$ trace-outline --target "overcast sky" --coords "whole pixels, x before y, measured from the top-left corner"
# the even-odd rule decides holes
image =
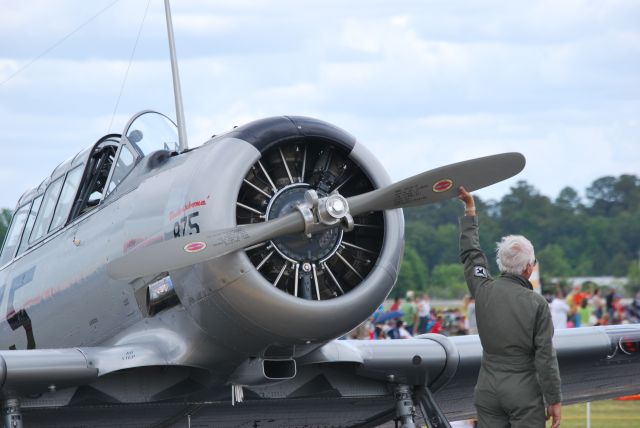
[[[481,197],[500,199],[518,179],[525,179],[542,193],[554,199],[564,186],[572,186],[581,194],[596,179],[607,175],[640,174],[640,1],[580,0],[511,2],[466,0],[453,1],[303,0],[223,0],[217,1],[173,0],[172,7],[190,146],[203,143],[209,136],[261,117],[286,114],[311,116],[334,123],[352,133],[381,159],[394,181],[445,164],[500,152],[519,151],[527,157],[527,167],[518,177],[478,192]],[[120,133],[127,119],[139,110],[153,109],[175,116],[162,0],[92,1],[0,0],[0,207],[13,208],[22,191],[35,186],[61,162],[109,132]],[[149,8],[118,107],[113,113],[147,4]]]

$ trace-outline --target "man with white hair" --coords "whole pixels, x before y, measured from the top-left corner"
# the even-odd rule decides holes
[[[494,280],[489,273],[487,260],[479,245],[478,223],[473,196],[460,186],[458,196],[465,204],[465,214],[461,219],[460,254],[468,287],[476,302],[476,315],[478,330],[483,350],[482,362],[474,396],[479,428],[503,428],[545,427],[545,419],[552,418],[552,428],[560,427],[561,409],[560,379],[557,359],[552,340],[554,330],[548,305],[545,299],[534,291],[529,279],[536,264],[534,249],[530,241],[519,235],[505,236],[497,245],[497,264],[502,274]],[[546,418],[544,400],[547,404]]]

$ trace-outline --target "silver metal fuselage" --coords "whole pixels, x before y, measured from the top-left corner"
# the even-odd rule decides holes
[[[386,211],[384,245],[376,267],[357,289],[339,298],[326,301],[303,300],[282,292],[264,279],[242,251],[169,273],[181,304],[151,316],[146,309],[146,289],[157,277],[138,278],[132,281],[119,281],[108,276],[105,265],[137,247],[173,237],[175,223],[182,215],[196,212],[201,230],[216,230],[236,226],[235,203],[240,185],[249,167],[260,158],[260,152],[252,145],[240,139],[221,136],[192,151],[170,158],[162,165],[149,169],[143,160],[126,180],[94,210],[80,217],[20,256],[0,271],[0,313],[11,313],[25,310],[30,317],[34,342],[37,349],[117,345],[151,341],[162,350],[166,364],[214,369],[224,378],[246,358],[263,356],[274,346],[288,349],[292,357],[298,357],[347,332],[369,316],[387,295],[396,278],[403,243],[403,222],[400,210]],[[357,143],[349,156],[366,166],[376,187],[388,184],[389,179],[383,168],[367,150]],[[29,347],[25,328],[13,329],[7,321],[0,324],[0,347],[23,349]]]

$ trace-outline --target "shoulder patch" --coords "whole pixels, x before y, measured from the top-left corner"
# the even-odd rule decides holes
[[[486,268],[483,266],[475,266],[474,269],[474,276],[479,277],[488,278],[488,276]]]

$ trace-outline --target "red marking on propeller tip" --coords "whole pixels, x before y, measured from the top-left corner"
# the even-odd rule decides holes
[[[188,252],[189,253],[193,253],[201,251],[205,249],[207,245],[203,242],[197,241],[199,242],[192,242],[184,246],[184,251]]]
[[[443,192],[453,187],[453,181],[449,179],[444,179],[437,181],[433,186],[433,191],[437,193]]]

